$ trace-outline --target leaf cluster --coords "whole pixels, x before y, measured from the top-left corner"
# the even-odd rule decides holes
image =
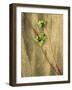
[[[46,23],[44,20],[39,20],[37,24],[39,28],[44,28]]]
[[[34,41],[38,43],[39,43],[40,46],[42,46],[45,42],[47,38],[44,32],[41,33],[40,32],[38,36],[35,36]]]

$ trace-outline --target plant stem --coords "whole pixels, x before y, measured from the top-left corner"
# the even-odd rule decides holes
[[[61,75],[62,73],[58,65],[57,65],[55,57],[53,51],[51,41],[49,33],[47,29],[46,30],[48,33],[48,38],[50,45],[51,51],[55,62],[57,71],[58,71]]]
[[[53,66],[51,62],[50,64],[50,62],[46,54],[46,53],[40,45],[37,44],[39,43],[36,43],[37,47],[38,45],[39,47],[42,51],[47,61],[50,65],[53,70],[55,71],[56,75],[60,75],[61,74],[57,68],[58,67]]]

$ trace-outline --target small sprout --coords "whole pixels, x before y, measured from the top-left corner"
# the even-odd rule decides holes
[[[40,46],[42,46],[45,42],[47,38],[44,32],[41,33],[40,32],[38,36],[35,36],[34,41],[38,43],[39,43]]]
[[[44,44],[47,38],[47,37],[44,32],[45,31],[41,31],[37,34],[36,34],[33,40],[41,46]],[[45,27],[46,21],[44,20],[39,20],[37,24],[39,28],[39,29],[43,29]]]
[[[39,20],[38,23],[39,28],[44,28],[46,23],[44,20]]]

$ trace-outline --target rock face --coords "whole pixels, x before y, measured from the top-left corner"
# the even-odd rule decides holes
[[[22,77],[39,76],[44,76],[55,75],[59,75],[63,74],[63,15],[61,14],[45,14],[29,13],[22,13],[21,15],[22,21],[21,19],[22,26],[21,31],[22,29],[21,34],[21,75]],[[40,28],[38,28],[37,23],[40,20],[44,20],[46,21],[45,28],[43,28],[43,30],[47,37],[47,39],[44,45],[41,47],[34,42],[33,38],[35,34],[35,32],[33,32],[33,28],[34,29],[38,32],[40,31]]]

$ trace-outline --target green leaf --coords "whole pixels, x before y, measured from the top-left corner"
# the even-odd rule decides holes
[[[44,28],[45,26],[45,21],[43,20],[39,20],[38,23],[39,28]]]

